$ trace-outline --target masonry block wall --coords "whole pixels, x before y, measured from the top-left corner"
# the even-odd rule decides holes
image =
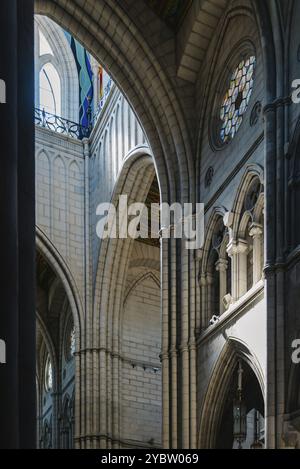
[[[246,188],[239,185],[251,167],[265,182],[265,276],[247,293],[233,302],[215,325],[210,325],[203,313],[207,306],[202,294],[208,285],[201,278],[202,252],[196,252],[196,262],[188,260],[181,248],[162,243],[163,391],[163,445],[167,448],[188,448],[203,447],[207,441],[203,434],[219,411],[205,398],[215,394],[217,404],[224,395],[224,382],[234,358],[246,355],[258,376],[265,399],[266,427],[266,447],[299,447],[299,366],[291,364],[290,341],[299,336],[299,318],[297,314],[299,283],[299,158],[300,127],[299,106],[291,102],[291,81],[299,78],[299,3],[291,0],[193,0],[187,15],[178,23],[176,31],[169,27],[166,20],[149,9],[146,2],[130,0],[108,2],[64,0],[35,0],[37,12],[51,16],[73,32],[99,61],[103,60],[110,74],[129,99],[142,122],[154,154],[163,199],[194,200],[205,203],[207,223],[215,211],[228,215],[234,207],[236,196],[242,207]],[[241,128],[232,143],[216,149],[211,140],[211,119],[220,117],[215,102],[222,97],[222,89],[237,57],[240,45],[246,42],[254,47],[257,63],[252,97]],[[94,233],[96,204],[109,197],[110,178],[101,179],[97,173],[111,176],[117,172],[117,160],[99,157],[106,153],[95,138],[90,160],[90,216],[91,236],[89,240],[94,278],[97,268],[99,245]],[[98,446],[108,447],[111,443],[110,435],[97,442],[98,429],[92,434],[89,411],[91,403],[85,395],[87,412],[80,423],[78,446],[85,447]],[[113,406],[107,397],[105,385],[97,376],[92,388],[95,394],[102,385],[103,408]],[[107,361],[109,371],[118,354],[109,354],[105,347],[100,365]],[[98,369],[97,362],[81,357],[83,363]],[[116,141],[113,129],[105,142]],[[261,104],[261,112],[256,115],[256,103]],[[205,238],[210,243],[212,233],[207,231]],[[233,344],[232,353],[225,352]],[[107,169],[113,160],[113,169]],[[131,438],[136,438],[132,429]]]
[[[101,117],[91,136],[90,147],[90,155],[91,155],[89,168],[90,180],[90,214],[92,254],[93,278],[96,275],[100,244],[95,228],[98,218],[96,215],[97,206],[101,203],[110,202],[117,182],[120,176],[124,161],[130,152],[139,145],[146,144],[146,139],[142,129],[134,113],[125,98],[115,86],[111,94],[110,98],[106,104]]]
[[[40,127],[36,127],[36,192],[37,224],[73,277],[83,305],[89,300],[88,308],[93,308],[93,295],[87,295],[93,288],[95,276],[102,267],[99,263],[99,253],[101,241],[96,234],[97,215],[96,210],[100,203],[111,201],[127,157],[135,147],[148,145],[141,127],[127,101],[115,86],[89,139],[79,141]],[[159,248],[134,242],[128,274],[124,282],[126,287],[120,333],[122,364],[119,377],[120,383],[120,445],[126,447],[161,447],[161,366],[160,362],[161,338],[160,288],[159,284],[160,268]],[[62,333],[52,348],[58,352],[54,369],[60,391],[59,398],[52,390],[47,392],[41,383],[40,404],[40,434],[43,441],[50,442],[49,432],[53,430],[51,445],[62,445],[65,437],[62,429],[54,430],[61,420],[65,402],[72,402],[74,385],[75,361],[67,362],[64,355],[65,339]],[[82,328],[79,332],[82,339],[89,320],[85,309]],[[45,312],[45,324],[50,310]],[[57,311],[57,315],[63,317],[63,311]],[[44,345],[44,355],[49,345]],[[39,376],[44,376],[42,368]],[[92,272],[91,278],[86,272]]]
[[[88,144],[88,154],[85,153],[83,142],[37,127],[36,132],[36,196],[37,225],[46,235],[68,265],[84,298],[84,265],[88,258],[84,248],[85,244],[85,210],[90,211],[91,263],[96,276],[100,242],[96,233],[96,226],[97,220],[96,209],[99,204],[105,202],[110,202],[117,179],[122,169],[123,162],[130,151],[140,144],[145,144],[145,138],[142,130],[135,116],[128,103],[116,87],[113,92],[104,109],[102,114],[95,127]],[[88,174],[86,178],[85,158],[88,158]],[[88,185],[89,200],[86,200],[86,189]]]
[[[57,250],[69,267],[74,277],[81,294],[84,298],[84,186],[84,163],[83,146],[81,142],[47,130],[36,127],[36,224],[44,233]]]
[[[145,256],[139,266],[129,268],[123,314],[122,318],[121,341],[122,364],[121,401],[121,438],[124,442],[125,447],[143,447],[148,446],[161,447],[161,366],[160,362],[161,344],[161,324],[160,301],[159,271],[145,265],[149,255],[153,262],[159,257],[159,249],[151,246],[145,246],[141,243],[136,242],[132,259],[137,252],[142,252]]]
[[[257,173],[261,172],[263,180],[264,153],[263,117],[261,112],[253,121],[254,108],[259,102],[262,110],[264,102],[263,60],[259,36],[254,17],[248,14],[247,2],[230,2],[222,20],[215,28],[218,33],[214,35],[210,44],[197,80],[198,107],[201,124],[199,130],[198,182],[201,202],[205,204],[206,240],[212,236],[208,230],[210,221],[214,212],[219,209],[224,213],[232,213],[233,219],[237,218],[235,201],[239,198],[244,208],[246,189],[240,186],[249,168],[256,168]],[[220,319],[219,325],[209,326],[210,318],[200,319],[202,332],[198,336],[197,368],[198,384],[197,388],[199,438],[198,445],[202,448],[206,436],[201,433],[201,428],[205,429],[205,421],[210,419],[209,410],[205,406],[210,387],[216,378],[215,374],[219,363],[223,358],[223,354],[231,340],[237,340],[254,350],[262,378],[266,379],[266,350],[264,346],[266,342],[266,307],[263,280],[247,294],[241,296],[237,302],[232,304]],[[221,103],[227,89],[220,89],[220,83],[226,84],[226,79],[243,58],[243,52],[237,52],[239,48],[255,55],[256,59],[253,92],[241,126],[233,141],[220,147],[216,145],[214,135],[214,121],[219,117]],[[203,311],[203,293],[205,289],[199,281],[199,298],[198,315]],[[234,229],[235,221],[228,229],[228,239],[244,237]],[[232,15],[232,8],[239,8],[239,16]],[[232,278],[232,290],[237,279],[237,275]],[[207,175],[210,170],[213,175],[209,181]],[[234,316],[230,316],[229,311],[235,312]]]

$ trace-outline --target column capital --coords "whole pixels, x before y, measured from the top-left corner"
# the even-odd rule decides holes
[[[228,245],[227,248],[227,252],[230,257],[231,257],[236,254],[241,254],[246,253],[248,249],[248,242],[242,239],[237,239],[239,240],[231,240]]]
[[[228,261],[226,259],[220,258],[216,263],[216,270],[220,272],[226,272],[228,267]]]
[[[250,237],[257,238],[261,237],[263,233],[263,229],[262,225],[257,223],[253,223],[250,227],[249,234]]]
[[[206,284],[208,285],[212,285],[214,280],[214,277],[212,273],[211,272],[207,272],[206,277]]]
[[[206,275],[204,273],[200,273],[199,278],[199,283],[200,287],[202,287],[206,286],[207,282]]]

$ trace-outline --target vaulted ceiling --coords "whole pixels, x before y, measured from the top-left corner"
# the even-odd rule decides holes
[[[202,0],[194,3],[188,12],[184,21],[184,26],[180,28],[179,35],[177,39],[178,51],[178,76],[190,82],[195,82],[210,43],[213,37],[218,24],[221,18],[230,2],[230,0]]]
[[[148,217],[149,224],[148,228],[150,234],[151,230],[151,205],[154,204],[160,204],[160,195],[158,181],[156,176],[155,176],[151,186],[148,193],[145,203],[146,206],[148,211]],[[151,245],[155,247],[160,247],[160,243],[158,238],[150,237],[148,238],[138,238],[138,241],[147,244]]]
[[[221,17],[224,13],[229,3],[229,0],[146,0],[146,2],[153,11],[174,30],[177,36],[177,50],[178,68],[177,72],[179,77],[191,82],[195,82],[202,63],[211,40]]]
[[[170,26],[175,29],[179,27],[183,20],[192,3],[192,0],[145,0],[153,11],[154,10],[157,15],[162,19]]]

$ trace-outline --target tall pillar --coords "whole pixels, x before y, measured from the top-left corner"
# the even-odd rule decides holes
[[[262,243],[263,229],[261,225],[255,223],[251,225],[249,232],[250,237],[252,237],[253,241],[253,283],[254,285],[261,280],[262,276],[262,268],[263,270],[262,261],[262,252],[261,254],[262,247]]]
[[[231,240],[227,248],[227,254],[231,257],[232,261],[232,296],[235,302],[244,295],[247,291],[247,261],[248,245],[246,241],[240,239],[236,241],[235,240]]]
[[[206,276],[207,294],[207,318],[204,318],[207,320],[207,324],[204,324],[204,327],[208,327],[209,323],[210,320],[215,313],[214,309],[213,296],[213,276],[209,271]]]
[[[0,448],[25,448],[34,447],[36,443],[35,432],[36,423],[35,404],[35,317],[34,294],[35,277],[34,268],[35,235],[34,190],[34,141],[33,104],[34,100],[33,45],[33,0],[2,0],[0,4],[0,78],[6,86],[6,100],[1,100],[0,109],[1,148],[0,157],[0,214],[1,220],[0,241],[0,262],[3,280],[0,285],[1,308],[0,321],[0,338],[6,346],[6,363],[0,364]]]
[[[227,293],[227,281],[226,274],[228,266],[228,263],[226,259],[222,259],[220,258],[216,265],[216,269],[219,273],[220,283],[220,304],[219,308],[220,312],[220,315],[224,313],[225,309],[224,305],[223,300]]]
[[[197,328],[198,332],[207,327],[209,321],[207,317],[207,313],[208,309],[207,304],[207,281],[206,277],[203,273],[200,278],[201,298],[201,303],[200,301],[201,307],[200,316],[199,327]]]

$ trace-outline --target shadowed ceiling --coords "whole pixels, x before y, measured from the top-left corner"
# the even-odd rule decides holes
[[[162,19],[170,26],[175,29],[179,27],[183,19],[186,14],[192,3],[192,0],[145,0],[153,11],[154,10],[157,15]]]
[[[151,204],[160,204],[160,195],[158,181],[156,176],[155,176],[152,184],[149,191],[146,199],[145,204],[148,210],[148,232],[151,233]],[[154,246],[155,247],[160,247],[160,242],[158,238],[154,238],[150,237],[148,238],[138,238],[137,241]]]

